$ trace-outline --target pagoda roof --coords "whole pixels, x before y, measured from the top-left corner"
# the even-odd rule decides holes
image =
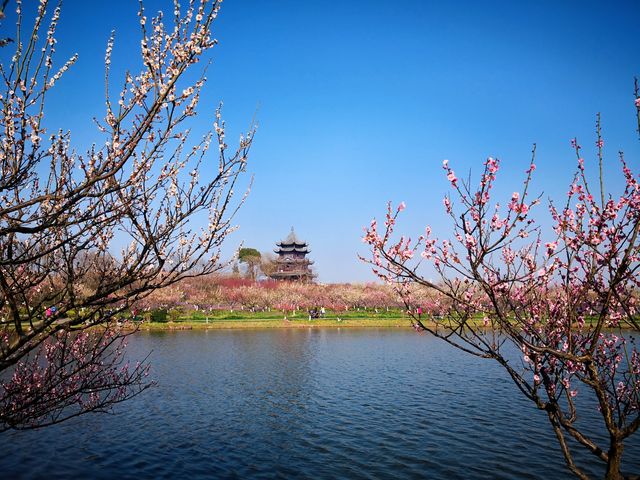
[[[287,237],[283,240],[275,244],[285,251],[296,251],[300,252],[308,246],[307,242],[300,240],[296,235],[292,226],[291,231]],[[304,253],[308,253],[308,249],[307,251]]]

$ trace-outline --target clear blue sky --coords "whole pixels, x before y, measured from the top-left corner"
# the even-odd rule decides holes
[[[382,217],[387,200],[407,203],[401,230],[418,236],[429,222],[437,233],[447,233],[441,200],[448,187],[440,166],[446,157],[460,177],[470,170],[477,175],[486,156],[498,156],[504,164],[498,190],[507,196],[518,187],[534,141],[538,144],[538,167],[534,190],[556,198],[565,193],[575,161],[568,141],[577,135],[588,159],[594,158],[594,124],[597,111],[603,115],[608,184],[618,186],[616,155],[620,148],[637,168],[640,149],[634,122],[633,75],[640,75],[639,3],[635,1],[604,2],[598,1],[474,2],[345,0],[336,3],[288,0],[226,0],[213,35],[219,39],[198,121],[207,126],[218,100],[225,100],[224,112],[232,139],[245,129],[256,110],[260,127],[252,152],[250,171],[256,176],[253,191],[237,219],[240,229],[231,239],[228,252],[243,240],[246,246],[268,251],[295,226],[298,236],[310,242],[320,282],[359,282],[375,280],[367,267],[359,262],[356,255],[367,251],[361,241],[363,227],[375,216]],[[80,61],[61,83],[47,113],[49,125],[70,128],[79,142],[86,142],[94,136],[90,118],[103,115],[103,51],[111,28],[117,31],[114,62],[131,66],[139,44],[135,0],[102,2],[65,0],[59,37],[59,61],[77,51]],[[171,11],[171,1],[158,0],[147,3],[147,13],[160,9]]]

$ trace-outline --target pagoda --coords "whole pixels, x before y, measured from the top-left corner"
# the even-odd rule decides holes
[[[276,280],[310,282],[315,277],[309,266],[314,262],[304,257],[310,252],[307,242],[298,239],[292,227],[288,236],[280,242],[276,243],[278,248],[273,251],[279,255],[275,262],[275,271],[269,276]]]

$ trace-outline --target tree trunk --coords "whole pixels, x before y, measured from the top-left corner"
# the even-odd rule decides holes
[[[621,460],[624,447],[623,442],[612,437],[610,443],[610,448],[608,452],[608,457],[607,468],[605,476],[605,480],[621,480],[624,478],[621,473]]]

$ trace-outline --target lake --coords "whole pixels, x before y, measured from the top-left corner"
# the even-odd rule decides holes
[[[272,329],[266,330],[192,331],[140,333],[129,341],[131,358],[142,358],[151,350],[152,376],[159,384],[133,400],[116,406],[116,415],[89,415],[40,431],[3,433],[4,453],[0,461],[2,478],[188,478],[255,478],[372,479],[376,478],[481,479],[571,479],[545,414],[536,410],[517,390],[498,364],[466,355],[429,336],[406,329]],[[640,434],[625,448],[626,469],[640,473]],[[588,460],[590,473],[602,472],[587,454],[575,455],[582,466]],[[586,410],[585,421],[597,417],[594,407]]]

